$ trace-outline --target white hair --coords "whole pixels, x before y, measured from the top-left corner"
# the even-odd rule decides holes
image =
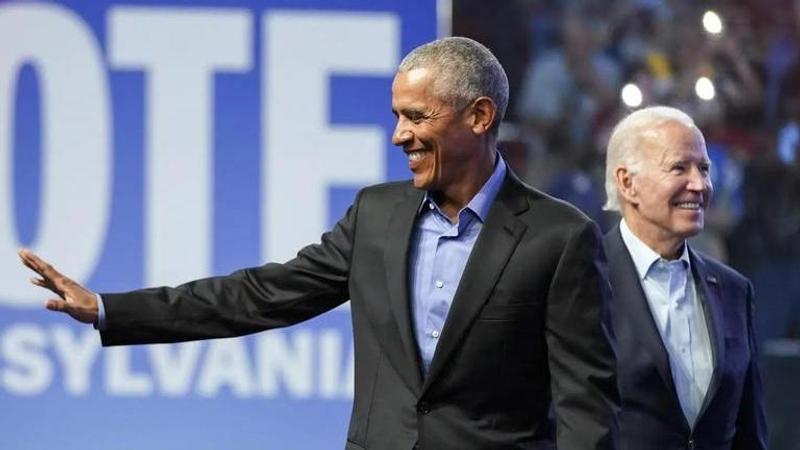
[[[675,108],[664,106],[653,106],[638,110],[628,115],[616,125],[611,134],[607,148],[605,185],[607,200],[603,208],[603,210],[620,212],[621,206],[615,171],[617,167],[623,166],[630,172],[635,174],[641,169],[643,140],[654,137],[660,132],[659,128],[666,123],[676,122],[689,128],[697,129],[693,120],[685,113]]]
[[[417,68],[424,68],[436,71],[436,76],[433,88],[435,96],[459,109],[464,108],[472,101],[483,96],[491,98],[495,104],[497,109],[495,120],[491,128],[496,133],[508,105],[509,91],[508,78],[502,66],[489,49],[474,40],[463,37],[447,37],[421,45],[410,52],[400,63],[398,72],[407,72]]]

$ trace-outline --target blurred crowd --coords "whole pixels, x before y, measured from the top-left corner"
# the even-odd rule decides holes
[[[494,3],[483,0],[453,0],[453,34],[473,37],[493,50],[509,74],[511,105],[501,132],[502,150],[516,171],[533,185],[577,205],[607,230],[619,218],[601,210],[605,201],[604,180],[605,149],[611,126],[636,107],[658,104],[676,106],[692,116],[705,135],[712,166],[714,197],[706,219],[706,231],[691,244],[733,266],[753,279],[759,301],[759,317],[762,339],[800,339],[800,0],[697,1],[693,0],[559,0],[508,0]]]
[[[706,136],[715,192],[705,231],[694,245],[751,275],[764,263],[800,261],[800,51],[800,0],[734,1],[660,0],[579,1],[515,0],[488,3],[482,0],[453,0],[453,34],[472,37],[491,47],[508,71],[511,88],[511,104],[501,135],[509,160],[530,183],[577,205],[607,229],[617,219],[602,211],[605,149],[611,126],[637,106],[660,104],[676,106],[691,115]]]

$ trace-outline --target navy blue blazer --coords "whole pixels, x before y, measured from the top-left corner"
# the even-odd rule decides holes
[[[620,418],[621,448],[625,450],[671,450],[675,449],[758,450],[766,448],[766,424],[753,323],[753,290],[749,281],[731,268],[689,249],[692,271],[706,319],[711,340],[714,369],[708,392],[694,428],[690,427],[683,413],[676,393],[667,353],[650,310],[635,267],[617,226],[605,236],[604,243],[609,265],[609,277],[613,292],[611,314],[617,347],[618,382],[622,406]]]

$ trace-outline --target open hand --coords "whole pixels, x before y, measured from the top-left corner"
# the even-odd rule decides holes
[[[21,249],[18,254],[24,265],[40,275],[31,279],[32,284],[45,288],[56,294],[59,298],[47,300],[45,305],[48,310],[67,313],[76,320],[85,323],[96,323],[98,319],[98,308],[96,295],[73,280],[60,273],[48,263],[27,249]]]

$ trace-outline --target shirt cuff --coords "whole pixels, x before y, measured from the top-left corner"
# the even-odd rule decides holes
[[[98,321],[94,324],[94,328],[100,331],[105,331],[106,326],[105,319],[105,311],[104,304],[102,298],[99,294],[94,294],[96,295],[98,310]]]

